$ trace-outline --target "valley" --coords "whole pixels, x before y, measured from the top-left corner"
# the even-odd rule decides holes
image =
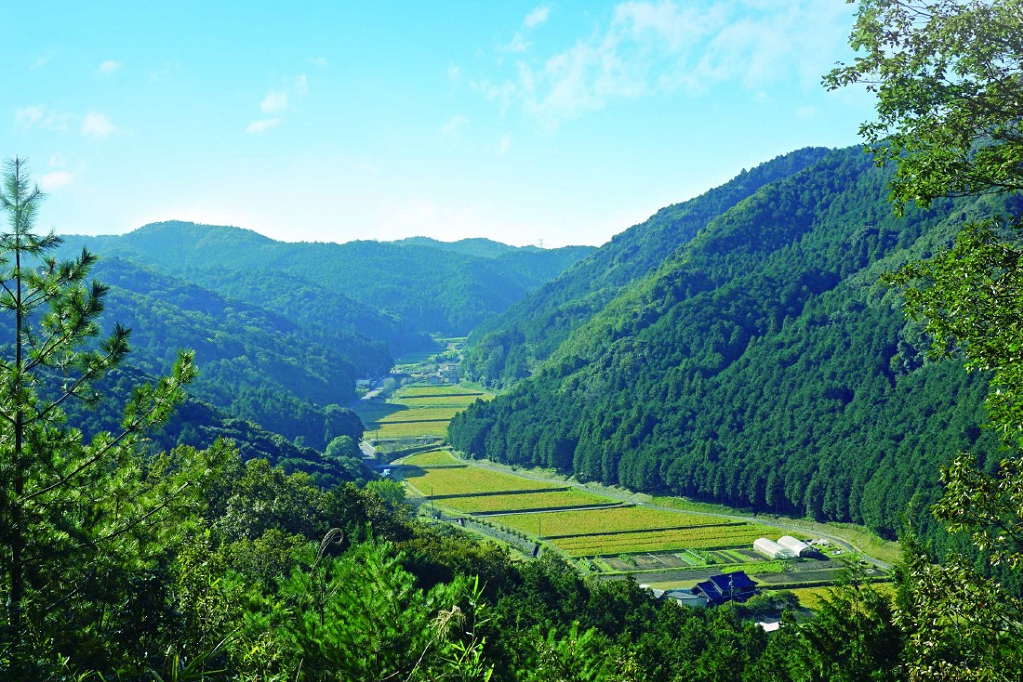
[[[366,438],[376,450],[401,456],[385,465],[389,476],[403,482],[423,518],[459,527],[504,545],[527,562],[546,552],[562,557],[583,575],[632,579],[654,590],[688,589],[716,574],[743,571],[767,591],[795,590],[805,608],[818,603],[821,592],[839,580],[853,577],[883,584],[890,580],[890,564],[856,547],[839,529],[822,526],[811,529],[806,521],[746,514],[725,508],[714,509],[677,498],[661,498],[597,484],[584,484],[550,470],[522,469],[484,460],[466,460],[441,442],[442,425],[477,400],[491,400],[495,396],[461,384],[428,384],[417,382],[398,387],[386,401],[376,399],[356,408],[366,425]],[[753,542],[762,536],[775,539],[786,534],[814,543],[816,550],[811,557],[774,561],[753,550]],[[889,557],[898,557],[897,544],[874,539]],[[432,367],[438,361],[434,355],[403,366]]]

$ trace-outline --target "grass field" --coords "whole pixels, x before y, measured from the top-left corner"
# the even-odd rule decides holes
[[[400,464],[421,467],[453,465],[463,463],[448,450],[438,449],[415,454],[403,458],[396,463]]]
[[[748,524],[736,526],[716,526],[666,531],[655,531],[614,535],[598,535],[550,540],[550,542],[573,557],[600,555],[613,555],[637,552],[649,552],[673,550],[686,548],[699,549],[709,549],[742,546],[747,546],[764,533],[761,527]]]
[[[678,513],[643,507],[624,507],[611,509],[571,512],[556,512],[523,516],[513,515],[500,517],[500,523],[528,533],[536,533],[537,517],[541,517],[542,535],[546,537],[587,534],[605,534],[623,531],[634,531],[677,528],[683,526],[695,526],[730,523],[726,520],[694,514]],[[762,527],[756,526],[761,534],[767,531]]]
[[[533,509],[568,508],[613,503],[614,501],[604,497],[582,491],[574,490],[562,491],[553,491],[479,497],[464,497],[443,500],[440,505],[468,513],[518,511]]]
[[[461,495],[497,492],[542,490],[558,487],[554,484],[486,470],[470,466],[465,468],[445,469],[429,469],[402,473],[404,480],[425,496]]]

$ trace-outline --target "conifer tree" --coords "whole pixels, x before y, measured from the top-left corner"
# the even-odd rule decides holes
[[[62,241],[56,235],[35,233],[36,215],[44,194],[30,182],[25,159],[14,158],[5,164],[0,199],[0,211],[6,219],[6,229],[0,236],[0,605],[0,674],[6,665],[23,680],[43,675],[34,665],[64,649],[104,656],[98,651],[116,628],[124,628],[112,612],[124,613],[124,577],[147,567],[155,542],[178,510],[193,502],[202,480],[192,465],[203,458],[188,450],[175,457],[147,457],[139,436],[166,417],[195,373],[191,354],[182,354],[170,375],[151,385],[138,386],[126,406],[120,432],[100,434],[87,443],[79,430],[65,425],[62,407],[70,400],[99,401],[95,383],[125,358],[130,332],[118,325],[102,340],[97,339],[107,287],[87,279],[96,257],[86,250],[70,261],[60,261],[50,254]],[[123,647],[136,646],[129,639],[144,640],[144,632],[124,633]]]

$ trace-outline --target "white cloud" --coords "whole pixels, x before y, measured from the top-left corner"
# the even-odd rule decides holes
[[[851,9],[839,2],[822,3],[818,0],[737,0],[705,4],[674,2],[667,0],[632,0],[616,5],[607,23],[585,38],[547,57],[521,58],[514,65],[514,72],[497,79],[485,78],[472,84],[482,95],[505,110],[514,104],[548,130],[556,129],[562,122],[606,106],[609,102],[680,91],[694,97],[726,82],[753,92],[762,91],[784,79],[795,79],[804,89],[818,88],[820,77],[838,57],[850,20]],[[525,25],[539,25],[547,16],[546,8],[539,8],[528,15]]]
[[[512,140],[511,135],[506,133],[499,140],[496,147],[496,151],[499,155],[503,155],[507,153],[511,148],[512,144]]]
[[[308,95],[308,86],[307,77],[304,73],[294,79],[293,87],[296,94],[301,97]]]
[[[317,57],[312,57],[308,59],[309,63],[319,67],[323,68],[328,66],[328,61],[325,57],[319,56]]]
[[[532,28],[543,24],[548,20],[550,9],[548,6],[540,6],[531,11],[524,19],[523,24],[528,28]]]
[[[48,162],[48,166],[51,168],[62,168],[68,165],[67,159],[62,154],[56,153],[51,155]]]
[[[498,51],[504,52],[519,53],[527,51],[532,44],[524,38],[521,33],[516,32],[513,37],[510,43],[498,46]]]
[[[32,105],[19,108],[15,113],[14,122],[16,127],[24,131],[36,128],[59,132],[67,132],[70,128],[75,117],[71,114],[50,109],[41,105]]]
[[[247,134],[261,134],[266,132],[277,126],[281,123],[281,119],[277,118],[271,118],[267,119],[255,120],[250,122],[245,131]]]
[[[43,67],[57,55],[57,52],[52,51],[44,55],[37,57],[29,66],[29,70],[37,70]]]
[[[288,104],[288,93],[282,90],[270,90],[260,104],[260,109],[265,113],[275,113],[280,112],[286,109]]]
[[[460,115],[453,115],[441,128],[441,133],[446,136],[451,137],[457,137],[460,131],[468,121],[467,117]]]
[[[82,135],[97,139],[104,138],[108,136],[116,130],[116,128],[109,117],[105,114],[94,111],[90,111],[84,117],[81,122],[80,131]]]
[[[101,63],[97,69],[100,74],[105,75],[110,75],[120,70],[123,66],[121,62],[114,60],[106,60]]]
[[[39,180],[39,186],[43,191],[50,192],[61,188],[73,181],[74,175],[67,171],[60,170],[44,174]]]

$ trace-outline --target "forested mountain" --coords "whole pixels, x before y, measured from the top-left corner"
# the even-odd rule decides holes
[[[720,214],[651,273],[631,285],[557,347],[540,373],[493,402],[477,404],[451,422],[452,444],[471,455],[574,472],[579,478],[712,500],[748,508],[862,523],[891,537],[910,503],[921,513],[937,497],[937,467],[962,449],[989,455],[997,449],[995,436],[981,429],[986,377],[966,374],[957,361],[933,363],[926,359],[927,340],[903,316],[899,296],[878,281],[881,274],[947,243],[963,220],[996,212],[1019,213],[1023,204],[1017,197],[1010,208],[991,199],[939,200],[927,211],[909,209],[905,218],[896,218],[886,200],[890,170],[877,168],[859,148],[834,151],[803,171],[768,184]]]
[[[349,404],[354,398],[355,367],[335,348],[317,341],[296,324],[267,310],[226,298],[198,286],[118,258],[101,259],[94,272],[97,279],[110,287],[102,324],[107,329],[116,322],[132,329],[130,364],[150,376],[166,375],[181,349],[194,349],[201,374],[189,390],[195,397],[220,408],[237,418],[253,421],[266,429],[321,451],[329,440],[328,431],[329,411]],[[391,361],[383,344],[360,339],[365,365],[380,373],[387,371]]]
[[[358,241],[343,244],[278,242],[245,229],[178,222],[150,224],[120,237],[67,237],[68,249],[87,245],[98,253],[115,254],[157,266],[185,278],[224,284],[224,273],[242,272],[248,277],[269,274],[274,282],[293,277],[303,286],[316,286],[335,296],[345,297],[397,319],[403,334],[413,337],[417,333],[465,334],[484,319],[503,310],[592,251],[592,247],[570,247],[548,250],[509,247],[495,248],[493,242],[472,239],[441,247],[427,239],[401,243]],[[291,303],[301,307],[301,300]]]
[[[727,183],[691,200],[664,208],[643,223],[632,227],[615,236],[611,241],[500,315],[484,320],[471,334],[463,368],[467,375],[494,385],[506,385],[528,375],[533,367],[547,358],[570,333],[588,320],[617,295],[622,287],[642,277],[655,268],[670,254],[690,240],[706,223],[754,193],[766,184],[793,174],[820,160],[828,151],[823,148],[805,148],[779,157],[742,173]]]

